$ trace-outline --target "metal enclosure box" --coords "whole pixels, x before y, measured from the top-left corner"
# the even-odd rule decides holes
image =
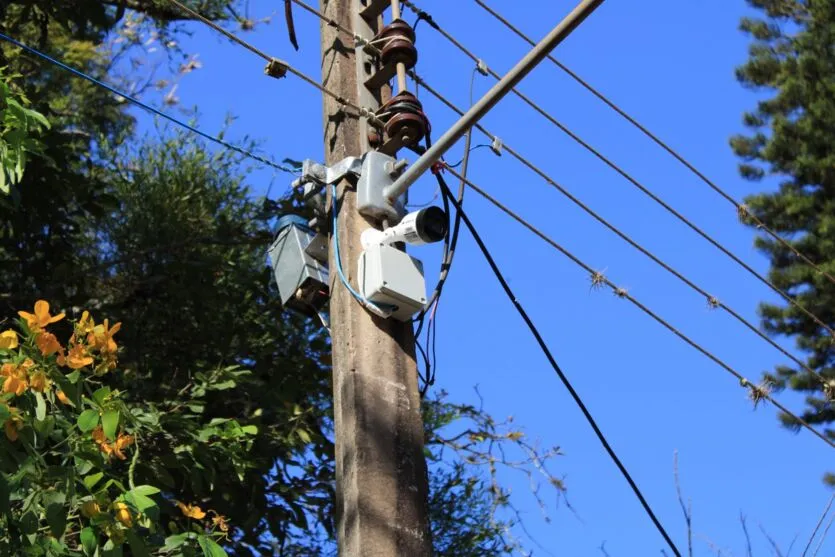
[[[294,215],[288,215],[279,219],[277,237],[269,249],[270,260],[282,304],[286,307],[308,314],[314,313],[322,308],[329,298],[328,268],[310,254],[311,243],[316,235],[314,231],[308,227],[304,218]]]
[[[423,308],[426,302],[426,293],[422,262],[389,245],[372,245],[359,256],[358,280],[361,294],[367,299],[381,306],[387,306],[393,309],[391,317],[401,321],[406,321]]]

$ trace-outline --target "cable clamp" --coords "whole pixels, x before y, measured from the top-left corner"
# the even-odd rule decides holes
[[[503,143],[502,139],[497,136],[492,137],[492,142],[490,146],[491,150],[498,156],[502,156]]]
[[[482,59],[478,59],[477,61],[476,68],[478,72],[485,76],[489,76],[489,68],[487,64]]]
[[[265,74],[271,77],[279,79],[285,77],[287,73],[288,69],[288,65],[282,61],[275,58],[272,58],[267,64],[264,71]]]

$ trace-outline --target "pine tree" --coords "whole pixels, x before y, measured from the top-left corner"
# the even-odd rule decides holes
[[[835,3],[830,0],[748,0],[749,4],[763,13],[761,18],[744,18],[740,28],[753,38],[748,61],[737,70],[738,79],[744,86],[766,94],[755,110],[744,115],[744,123],[752,133],[732,138],[731,145],[743,162],[740,166],[742,177],[755,182],[770,176],[779,182],[778,190],[751,196],[746,200],[749,211],[813,261],[826,273],[835,276],[835,46]],[[825,275],[801,261],[791,250],[770,238],[760,235],[755,244],[770,260],[770,278],[773,283],[796,298],[800,304],[835,329],[835,284]],[[835,337],[794,306],[763,303],[760,309],[764,327],[769,333],[794,337],[799,349],[806,354],[808,365],[835,386]],[[781,365],[766,376],[778,388],[788,388],[805,394],[807,406],[802,416],[808,422],[826,427],[835,420],[832,387],[803,369]],[[783,415],[783,423],[792,428],[792,420]],[[829,428],[826,433],[835,438],[835,430]]]

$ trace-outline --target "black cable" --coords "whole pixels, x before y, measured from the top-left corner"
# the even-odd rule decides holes
[[[681,557],[681,554],[653,511],[634,480],[609,443],[586,406],[556,361],[538,330],[513,292],[472,223],[458,202],[454,199],[444,179],[440,174],[435,174],[442,191],[446,191],[457,212],[474,239],[504,291],[513,304],[535,338],[539,346],[559,378],[570,394],[606,451],[625,479],[640,502],[645,511],[659,532],[677,557]]]

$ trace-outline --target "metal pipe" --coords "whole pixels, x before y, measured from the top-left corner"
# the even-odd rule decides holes
[[[543,39],[526,55],[491,89],[475,104],[411,166],[392,184],[384,191],[388,200],[394,200],[404,193],[416,180],[436,162],[476,123],[504,97],[558,45],[574,31],[605,0],[583,0]],[[399,0],[393,0],[393,4],[399,4]]]
[[[398,93],[402,93],[406,91],[407,87],[407,71],[404,63],[400,62],[396,64],[397,79]],[[394,21],[402,18],[401,8],[399,0],[391,0],[392,21]]]

